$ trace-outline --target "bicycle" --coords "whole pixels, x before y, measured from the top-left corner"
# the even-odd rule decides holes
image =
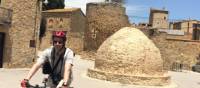
[[[35,86],[31,85],[30,85],[25,88],[46,88],[46,86],[39,86],[37,83]]]
[[[37,84],[35,86],[28,83],[27,84],[25,88],[47,88],[47,83],[48,79],[47,78],[43,78],[45,79],[41,82],[45,85],[43,86],[41,86]]]

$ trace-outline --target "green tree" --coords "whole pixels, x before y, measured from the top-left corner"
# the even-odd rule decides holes
[[[56,9],[63,9],[65,7],[64,0],[47,0],[47,3],[45,3],[45,0],[43,0],[43,8],[41,9],[45,10]]]

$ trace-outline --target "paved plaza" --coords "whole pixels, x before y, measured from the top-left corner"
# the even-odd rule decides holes
[[[88,68],[92,68],[94,64],[94,61],[91,61],[80,59],[80,56],[76,56],[76,58],[74,62],[74,68],[73,66],[74,73],[73,71],[74,79],[72,85],[72,87],[77,88],[147,88],[144,86],[138,86],[134,85],[122,84],[114,82],[105,81],[91,78],[87,77],[86,74]],[[1,70],[0,68],[0,88],[20,88],[20,81],[24,78],[25,74],[27,74],[29,69],[28,68],[18,69],[6,69],[2,68]],[[200,73],[192,72],[192,71],[174,72],[169,71],[169,73],[172,77],[173,83],[172,81],[172,86],[177,85],[175,86],[179,86],[176,88],[200,88]],[[30,83],[34,85],[37,84],[42,85],[42,81],[45,76],[41,72],[41,70],[35,74],[31,80]],[[153,86],[150,88],[157,88],[157,87]],[[162,88],[166,88],[168,87],[164,87]],[[161,88],[159,86],[158,88]]]

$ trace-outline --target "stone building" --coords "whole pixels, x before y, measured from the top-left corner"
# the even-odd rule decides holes
[[[192,37],[193,40],[200,40],[200,21],[199,23],[195,23],[193,26],[193,30]]]
[[[5,38],[5,34],[9,33],[8,32],[8,28],[9,29],[11,25],[11,21],[12,11],[11,9],[3,8],[5,7],[0,7],[0,68],[3,67],[3,58],[4,54],[3,56],[5,49],[4,48],[5,44],[4,46],[5,42],[4,44],[5,40],[6,37],[8,41],[8,39],[9,39],[7,35],[6,36]]]
[[[182,30],[187,34],[192,34],[193,33],[193,29],[194,29],[196,24],[199,24],[200,26],[200,21],[196,20],[181,20],[183,21],[173,22],[173,24],[171,24],[173,29],[176,30]]]
[[[148,39],[139,29],[128,27],[126,27],[121,29],[114,34],[106,40],[103,43],[99,48],[97,52],[97,56],[95,59],[95,64],[94,68],[88,69],[88,71],[87,75],[90,77],[109,81],[118,82],[125,84],[130,84],[143,85],[148,86],[143,88],[155,88],[151,86],[161,86],[159,87],[154,87],[157,88],[174,88],[171,86],[170,76],[168,75],[166,70],[163,70],[163,60],[161,57],[160,51],[159,50],[150,39]],[[168,87],[163,87],[163,86],[167,86]]]
[[[172,67],[174,67],[174,63],[177,63],[182,64],[181,70],[182,69],[191,70],[191,68],[197,61],[197,57],[199,56],[200,52],[200,41],[198,40],[192,40],[191,41],[192,37],[191,35],[184,34],[184,32],[180,30],[154,30],[153,28],[153,33],[151,29],[149,30],[142,29],[143,33],[150,38],[159,49],[163,60],[164,62],[164,69],[168,70],[172,70]],[[197,30],[199,30],[198,28]]]
[[[186,35],[182,36],[175,36],[164,33],[159,33],[161,34],[156,34],[150,38],[152,39],[152,40],[159,49],[160,49],[161,55],[164,61],[164,65],[165,69],[170,70],[172,68],[173,64],[174,63],[178,62],[178,63],[183,65],[182,68],[183,69],[191,70],[192,65],[193,65],[197,62],[197,58],[200,53],[200,41],[188,39],[189,36]]]
[[[183,31],[186,36],[189,36],[189,39],[194,40],[200,40],[200,21],[196,20],[180,20],[182,21],[170,22],[170,29]]]
[[[139,22],[141,23],[137,23],[139,24],[135,26],[139,29],[143,29],[148,28],[149,24],[144,22]]]
[[[45,49],[46,48],[51,46],[51,39],[52,31],[60,30],[65,31],[67,31],[67,47],[71,48],[73,51],[78,52],[83,50],[84,40],[84,34],[86,26],[86,18],[84,14],[82,12],[80,8],[64,8],[66,9],[61,9],[47,10],[42,12],[43,19],[45,23],[42,25],[46,27],[41,27],[40,32],[40,40],[38,49],[41,50]]]
[[[84,49],[87,50],[94,50],[96,51],[102,43],[105,40],[111,35],[123,27],[130,26],[130,24],[127,16],[125,13],[125,9],[121,4],[115,3],[88,3],[87,6],[86,14],[87,20],[87,27],[85,35],[85,42]]]
[[[0,56],[1,61],[0,61],[2,66],[5,67],[22,67],[28,65],[26,64],[30,64],[35,57],[36,53],[36,49],[35,45],[37,38],[38,27],[40,22],[39,22],[41,11],[41,1],[39,0],[1,0],[0,16],[5,16],[2,18],[0,18],[1,22],[0,29],[0,34],[1,38],[0,39],[1,43],[0,52],[1,58]],[[12,14],[11,12],[12,10]],[[3,57],[2,55],[3,53]]]
[[[153,28],[164,29],[168,29],[169,28],[168,17],[168,11],[164,10],[154,9],[151,8],[150,10],[149,23]]]

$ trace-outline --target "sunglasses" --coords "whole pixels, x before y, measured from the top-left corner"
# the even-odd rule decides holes
[[[63,44],[63,41],[53,41],[54,44]]]

